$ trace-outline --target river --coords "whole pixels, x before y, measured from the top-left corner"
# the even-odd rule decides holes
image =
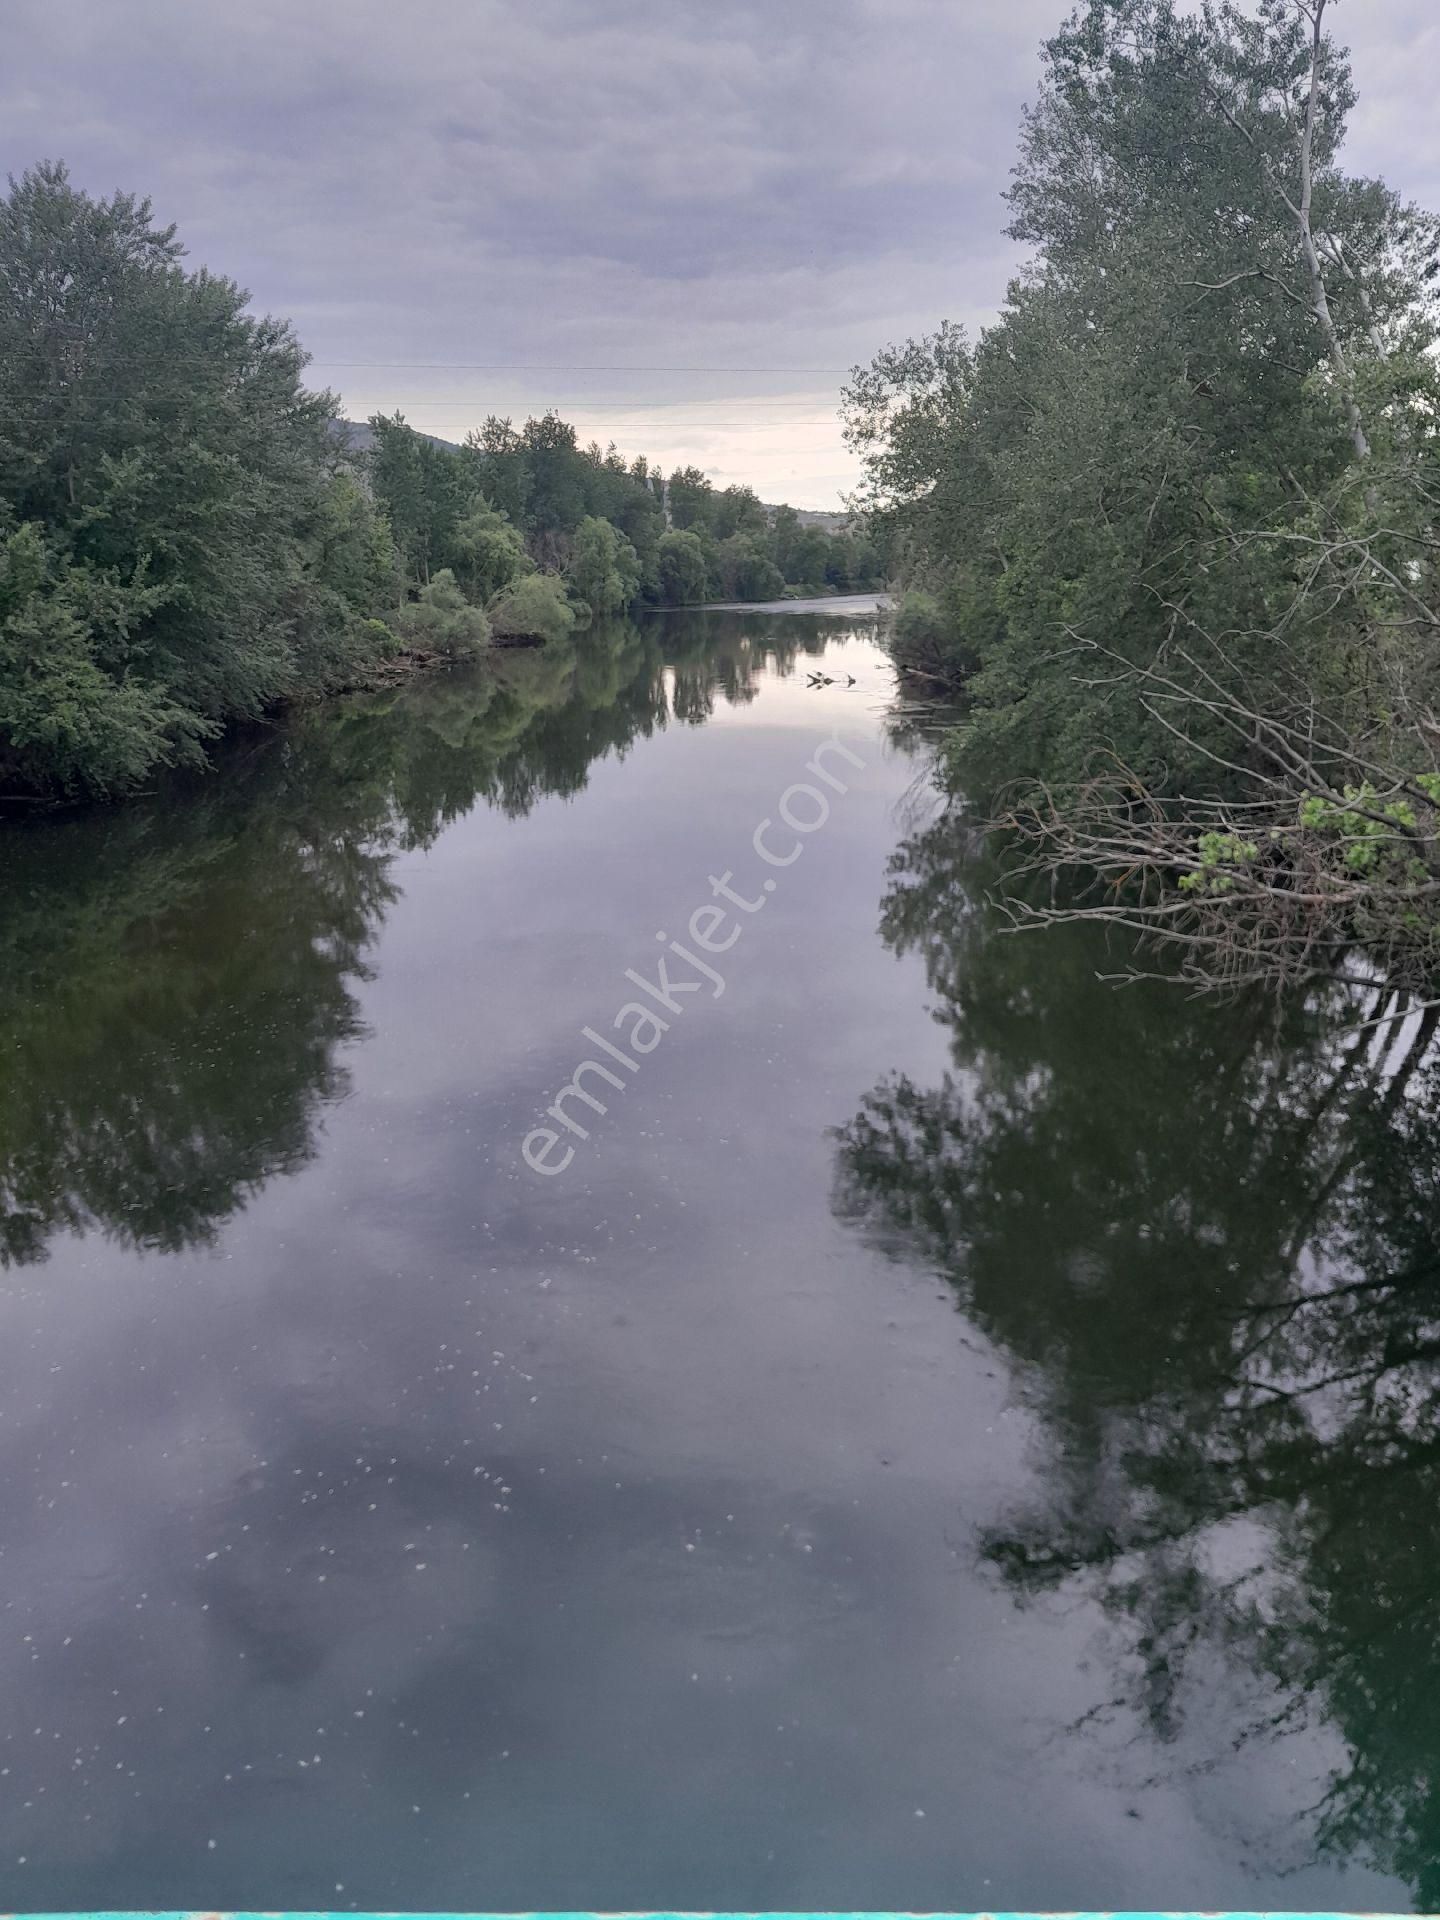
[[[869,625],[827,612],[677,615],[300,713],[233,744],[208,780],[117,810],[2,831],[0,1164],[0,1908],[1361,1908],[1440,1904],[1434,1128],[1440,1090],[1417,1020],[1328,1039],[1265,1006],[1199,1007],[1165,984],[1113,988],[1114,957],[1083,933],[1004,937],[974,835],[936,812],[925,715],[902,711]]]

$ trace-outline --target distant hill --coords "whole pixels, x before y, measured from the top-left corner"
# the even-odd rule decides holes
[[[830,536],[845,531],[850,524],[850,515],[842,511],[795,509],[799,523],[803,526],[820,528]],[[766,503],[765,510],[773,522],[776,509],[775,505]]]
[[[334,437],[342,443],[348,452],[367,453],[374,449],[374,432],[368,424],[337,419],[333,427]],[[415,429],[419,436],[436,445],[458,451],[458,444]]]

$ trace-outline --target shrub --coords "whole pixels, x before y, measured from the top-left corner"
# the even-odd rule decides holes
[[[549,641],[564,639],[574,627],[575,615],[566,597],[563,583],[556,574],[535,573],[515,581],[492,599],[487,609],[492,630],[498,638],[538,638]]]

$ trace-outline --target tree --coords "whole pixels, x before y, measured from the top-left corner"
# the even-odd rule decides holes
[[[476,459],[485,496],[497,510],[503,512],[519,527],[525,524],[530,488],[530,479],[526,454],[521,438],[508,418],[488,416],[482,427],[467,434],[465,446]]]
[[[573,628],[575,615],[566,598],[563,583],[557,575],[535,571],[517,579],[492,599],[487,609],[492,630],[498,638],[535,638],[551,641],[563,640]]]
[[[668,485],[672,529],[682,531],[711,526],[714,509],[714,488],[704,472],[692,465],[674,470],[670,475]]]
[[[765,508],[751,488],[741,486],[731,486],[713,495],[710,504],[709,523],[717,539],[723,541],[737,534],[748,534],[766,542],[770,537],[770,524]]]
[[[1226,1],[1190,11],[1165,0],[1090,0],[1046,47],[1046,83],[1025,124],[1011,232],[1037,249],[1000,322],[971,350],[954,330],[881,357],[847,394],[851,439],[867,463],[867,489],[912,587],[929,592],[943,624],[942,644],[973,705],[952,774],[983,802],[1009,786],[1003,816],[1024,825],[1043,864],[1122,883],[1101,897],[1113,917],[1199,935],[1198,978],[1294,978],[1335,966],[1356,939],[1419,982],[1440,948],[1430,901],[1440,875],[1429,786],[1440,769],[1429,719],[1437,695],[1435,520],[1440,384],[1433,355],[1437,227],[1378,183],[1347,177],[1338,156],[1353,92],[1346,63],[1325,32],[1327,0],[1263,0],[1253,15]]]
[[[448,659],[474,658],[489,643],[491,628],[485,610],[469,603],[449,569],[441,569],[416,597],[401,609],[397,625],[403,642],[416,650],[436,653]]]
[[[385,512],[401,554],[407,582],[417,587],[428,583],[433,569],[452,567],[464,558],[458,545],[462,520],[476,508],[472,454],[417,433],[398,413],[392,417],[374,415],[369,423],[374,442],[367,460],[375,496]]]
[[[791,566],[786,578],[798,584],[817,587],[825,583],[831,545],[829,537],[821,527],[809,526],[798,529],[791,546]]]
[[[149,203],[121,193],[99,202],[73,189],[63,166],[44,165],[13,181],[0,207],[0,539],[5,545],[0,615],[0,774],[9,782],[111,793],[136,784],[158,765],[198,761],[223,722],[306,688],[345,683],[374,650],[368,622],[388,589],[374,560],[384,540],[363,501],[333,491],[333,396],[303,390],[304,356],[287,324],[249,315],[246,295],[229,279],[184,269],[174,229],[155,225]],[[369,557],[352,573],[314,548],[332,537],[346,520]]]
[[[584,458],[579,451],[574,428],[552,412],[526,422],[522,437],[529,481],[526,515],[539,556],[548,562],[560,558],[563,552],[559,536],[573,532],[585,514],[587,473]]]
[[[772,535],[775,561],[786,581],[791,582],[797,578],[794,569],[794,550],[800,529],[799,515],[793,507],[782,504],[775,509],[772,525]]]
[[[598,618],[621,611],[634,600],[640,585],[640,566],[634,546],[606,520],[591,516],[579,523],[572,548],[570,575],[576,594]]]
[[[471,597],[482,603],[518,576],[533,569],[522,536],[506,514],[490,507],[483,496],[475,496],[456,526],[452,542],[456,574]]]
[[[784,579],[770,554],[767,540],[755,533],[735,533],[721,543],[716,555],[712,578],[717,594],[725,599],[762,600],[774,598],[783,592]]]
[[[705,554],[699,538],[691,531],[672,530],[661,537],[657,549],[657,583],[659,600],[663,605],[686,606],[698,604],[705,598],[706,578]]]

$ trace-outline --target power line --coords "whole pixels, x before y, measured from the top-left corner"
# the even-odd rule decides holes
[[[520,372],[622,372],[677,374],[847,375],[852,367],[757,366],[699,366],[628,363],[532,363],[443,361],[405,362],[333,360],[315,356],[307,364],[328,367],[373,367],[411,370],[421,368],[440,370],[455,369]]]
[[[613,425],[626,432],[639,431],[692,432],[718,428],[733,430],[742,428],[752,431],[789,431],[793,429],[831,429],[839,423],[825,416],[809,420],[772,421],[751,419],[724,419],[711,416],[696,420],[614,420]],[[449,415],[437,420],[426,420],[426,428],[442,425],[464,425],[474,420],[472,415]],[[604,422],[591,423],[591,430]],[[409,414],[418,410],[410,409],[406,415],[408,424]],[[355,422],[357,426],[369,422]]]
[[[817,403],[814,398],[788,399],[751,398],[741,395],[703,396],[691,399],[647,398],[618,398],[602,400],[573,400],[562,397],[545,403],[548,409],[565,408],[571,411],[624,411],[628,409],[663,408],[682,408],[706,406],[733,406],[755,409],[814,407]],[[417,406],[460,405],[484,402],[488,396],[473,394],[445,395],[425,394],[409,404]]]
[[[643,421],[614,423],[618,434],[698,435],[707,430],[754,433],[780,431],[788,434],[796,430],[831,433],[838,424],[829,420],[770,422],[747,420],[709,420],[702,422]],[[51,413],[6,410],[0,425],[1,434],[6,421],[25,426],[51,425],[58,431],[77,426],[88,432],[112,430],[119,424],[112,419],[73,422],[55,418]],[[414,424],[417,433],[438,435],[441,429],[468,431],[474,424],[473,417],[453,417],[427,420]],[[152,420],[172,420],[189,415],[174,407],[151,406],[143,410]],[[274,424],[254,416],[248,421],[233,422],[238,427]],[[590,442],[577,442],[577,450],[583,451]],[[365,422],[347,422],[353,426],[365,426]]]
[[[648,363],[548,363],[352,360],[307,356],[306,366],[337,368],[376,368],[390,370],[468,370],[522,373],[645,373],[699,375],[795,375],[832,376],[849,375],[852,367],[667,365]],[[110,354],[98,349],[106,364],[143,364],[158,360],[172,364],[209,363],[213,356],[206,354],[176,354],[157,347],[144,353]],[[22,345],[17,351],[44,355],[47,349],[39,345],[28,348]]]

